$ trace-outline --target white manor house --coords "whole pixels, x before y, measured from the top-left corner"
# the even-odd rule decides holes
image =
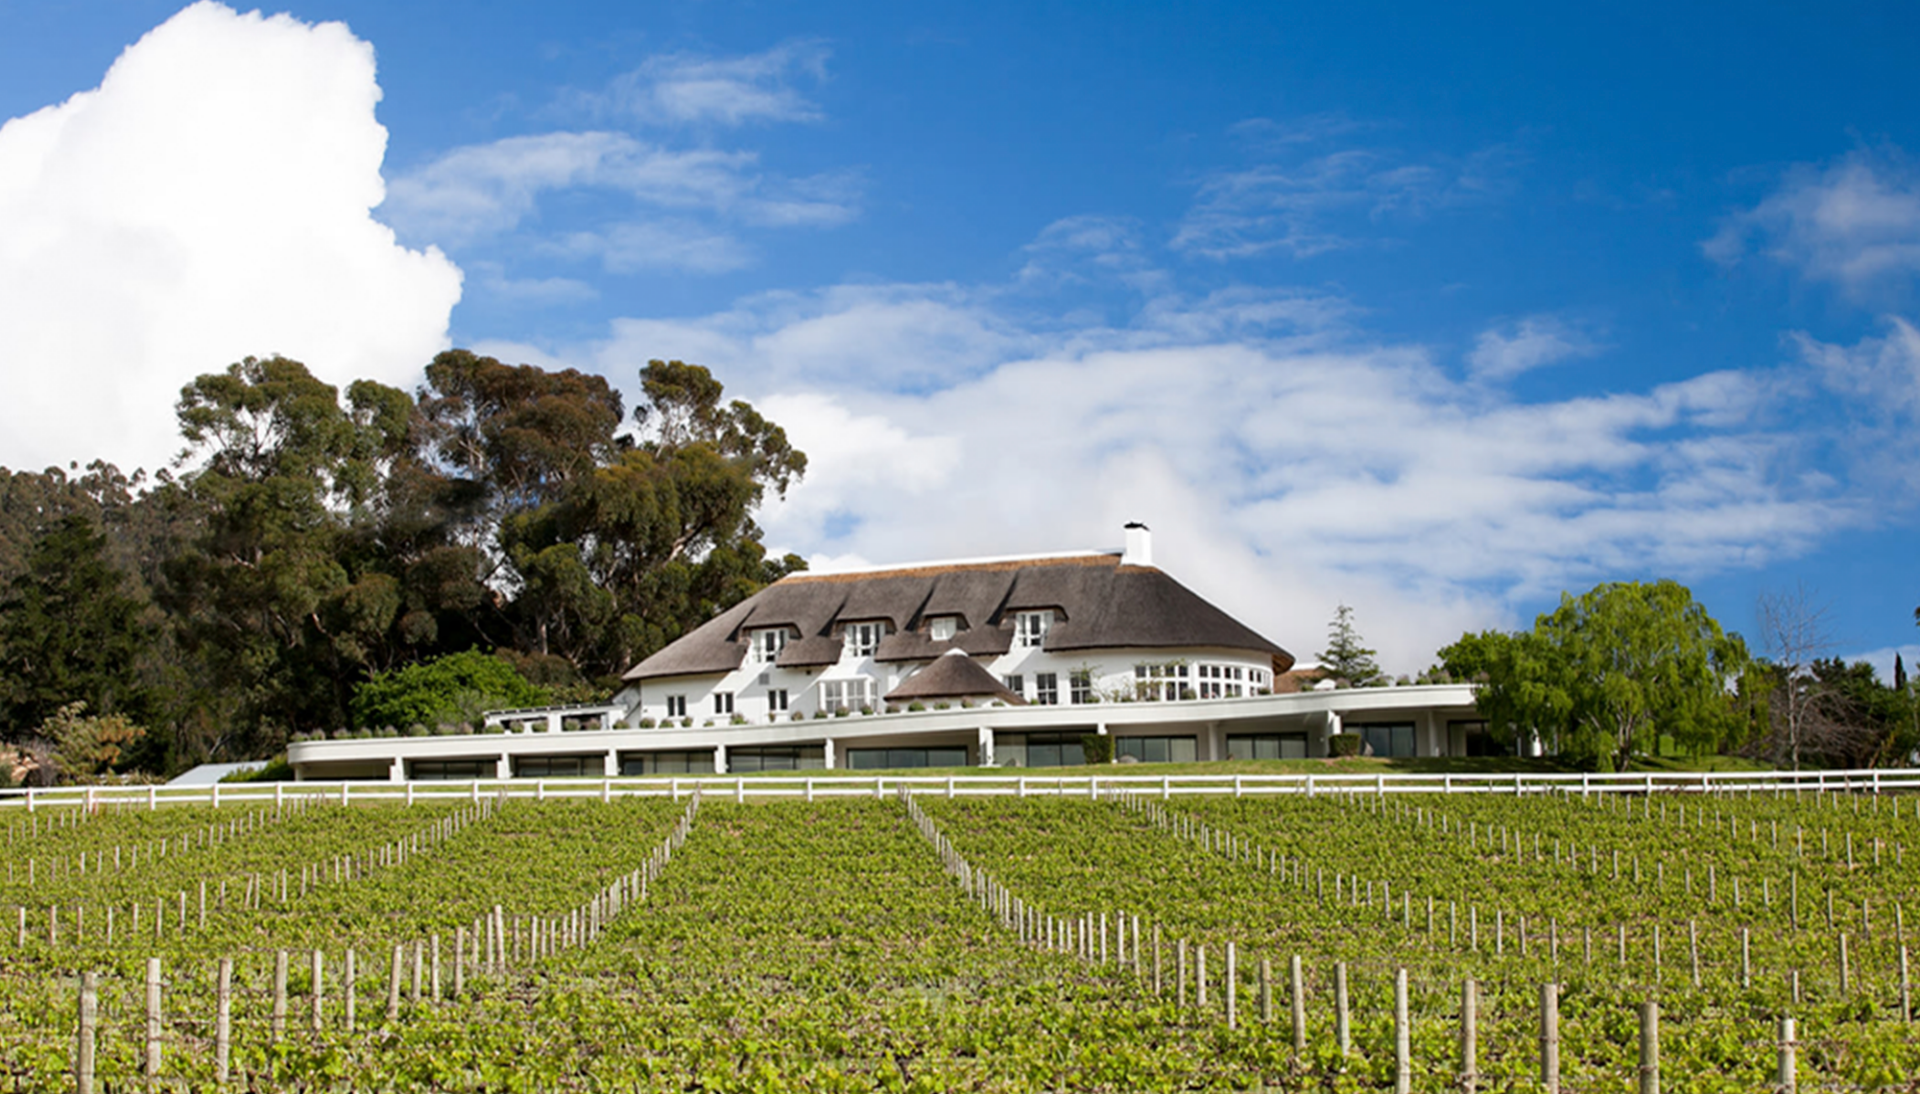
[[[1326,757],[1331,734],[1352,733],[1377,756],[1448,756],[1480,751],[1483,729],[1468,685],[1296,690],[1293,656],[1153,566],[1149,530],[1131,523],[1124,549],[911,564],[784,577],[633,667],[609,706],[490,712],[488,734],[312,741],[291,744],[288,757],[300,780],[536,778],[967,766],[1048,767],[1083,764],[1085,737],[1108,738],[1114,763]]]

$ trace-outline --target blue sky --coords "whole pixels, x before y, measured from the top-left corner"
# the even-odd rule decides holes
[[[1567,590],[1606,580],[1675,577],[1757,646],[1756,597],[1800,591],[1823,606],[1834,653],[1912,656],[1920,372],[1920,170],[1910,63],[1920,19],[1908,5],[1626,7],[1345,5],[307,4],[253,16],[206,4],[1,2],[0,157],[0,358],[15,397],[0,412],[0,464],[32,466],[100,455],[153,468],[171,453],[170,397],[186,379],[248,353],[287,352],[338,383],[362,375],[405,384],[446,344],[604,372],[627,390],[649,356],[697,360],[788,427],[815,462],[806,483],[764,515],[770,541],[828,564],[1107,545],[1127,518],[1153,524],[1162,564],[1305,657],[1320,647],[1334,604],[1347,601],[1393,671],[1415,672],[1463,628],[1523,625]]]

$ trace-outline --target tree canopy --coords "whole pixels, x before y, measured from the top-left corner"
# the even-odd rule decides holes
[[[1343,603],[1337,606],[1335,617],[1329,625],[1328,648],[1315,655],[1325,676],[1342,681],[1353,687],[1367,687],[1383,682],[1385,677],[1374,659],[1377,651],[1366,647],[1353,622],[1353,608]]]
[[[703,366],[654,360],[638,371],[640,403],[630,411],[608,378],[574,370],[548,370],[452,349],[435,357],[414,393],[365,380],[337,389],[287,357],[248,358],[186,384],[176,409],[185,451],[152,481],[97,463],[82,473],[0,471],[0,706],[9,736],[27,735],[68,702],[83,701],[101,716],[123,712],[152,728],[139,753],[154,767],[271,754],[295,731],[331,731],[357,721],[356,695],[369,681],[469,650],[501,651],[538,676],[542,689],[574,699],[610,691],[628,666],[803,562],[767,556],[754,515],[804,474],[806,457],[747,402],[725,399],[723,385]]]
[[[1726,634],[1684,586],[1665,580],[1651,583],[1608,583],[1577,597],[1564,594],[1557,610],[1539,616],[1531,632],[1470,634],[1439,652],[1443,665],[1454,678],[1477,682],[1477,703],[1492,732],[1509,741],[1537,735],[1547,749],[1589,766],[1622,769],[1635,752],[1653,752],[1660,734],[1670,736],[1683,747],[1714,749],[1733,736],[1740,723],[1734,689],[1750,659],[1739,636]]]

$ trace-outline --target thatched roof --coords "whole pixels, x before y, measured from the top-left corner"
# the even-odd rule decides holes
[[[1292,656],[1154,567],[1122,565],[1118,553],[1090,553],[1032,559],[943,564],[843,574],[795,574],[782,579],[628,670],[626,680],[727,672],[743,664],[753,631],[777,627],[788,629],[790,640],[775,663],[782,667],[818,667],[840,660],[843,627],[856,622],[885,622],[887,633],[875,655],[885,663],[928,661],[954,649],[976,656],[997,656],[1011,649],[1015,618],[1021,610],[1050,609],[1055,614],[1042,648],[1058,652],[1124,648],[1220,648],[1269,654],[1278,674],[1293,664]],[[932,619],[954,618],[959,629],[952,640],[935,641],[929,633]]]
[[[885,696],[887,703],[898,703],[916,700],[964,699],[997,699],[1013,705],[1024,705],[1026,700],[1007,688],[988,671],[962,652],[957,650],[937,658],[904,681]]]

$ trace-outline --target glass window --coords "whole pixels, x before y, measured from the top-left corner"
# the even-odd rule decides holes
[[[1136,697],[1146,701],[1190,699],[1195,697],[1195,692],[1189,682],[1189,666],[1184,663],[1141,663],[1135,665],[1135,685]]]
[[[768,705],[770,713],[781,713],[789,710],[789,692],[785,689],[773,689],[768,692]]]
[[[734,711],[734,695],[730,692],[715,692],[712,697],[714,713],[720,715],[731,715]]]
[[[727,763],[729,772],[746,773],[766,771],[783,771],[817,769],[824,769],[824,745],[801,746],[779,746],[745,747],[727,750]]]
[[[666,700],[667,712],[667,717],[686,717],[686,697],[682,695],[669,695]]]
[[[851,657],[863,657],[872,656],[876,651],[880,640],[884,633],[884,624],[876,622],[848,624],[843,632],[844,654]]]
[[[996,759],[1004,766],[1047,767],[1085,764],[1084,751],[1080,734],[1000,734],[995,737]]]
[[[421,760],[410,762],[407,766],[408,778],[416,780],[465,780],[497,777],[497,763],[492,760]]]
[[[1070,681],[1070,701],[1075,704],[1085,704],[1093,701],[1093,683],[1091,670],[1075,670],[1069,673]]]
[[[714,752],[710,749],[703,750],[623,753],[620,758],[620,774],[629,776],[688,774],[711,774],[714,770]]]
[[[773,628],[759,631],[755,633],[752,645],[755,660],[760,663],[773,664],[789,639],[788,631],[784,628]]]
[[[1410,723],[1396,724],[1349,725],[1349,731],[1360,732],[1368,754],[1376,757],[1397,758],[1412,757],[1416,755],[1414,726]]]
[[[1116,757],[1131,757],[1142,763],[1193,762],[1197,759],[1197,738],[1192,736],[1137,736],[1115,738]]]
[[[1025,698],[1024,676],[1020,674],[1014,674],[1003,677],[1003,682],[1009,691]]]
[[[822,709],[830,711],[843,710],[856,710],[873,705],[875,700],[876,682],[870,678],[863,676],[849,679],[823,681],[821,685]]]
[[[1035,679],[1036,684],[1034,702],[1040,705],[1055,705],[1059,702],[1057,673],[1037,673]]]
[[[849,749],[847,755],[847,767],[859,770],[967,766],[968,760],[966,746],[878,749]]]
[[[954,638],[957,631],[957,620],[951,617],[940,617],[932,619],[929,626],[929,634],[932,639],[938,641],[948,641]]]
[[[1227,738],[1228,759],[1307,759],[1307,743],[1305,734],[1229,734]]]
[[[512,762],[515,777],[524,778],[601,777],[604,771],[604,758],[599,756],[573,756],[569,757],[519,757]]]
[[[1048,611],[1027,611],[1016,614],[1016,645],[1025,648],[1038,648],[1042,646],[1045,635],[1050,626],[1052,612]]]

